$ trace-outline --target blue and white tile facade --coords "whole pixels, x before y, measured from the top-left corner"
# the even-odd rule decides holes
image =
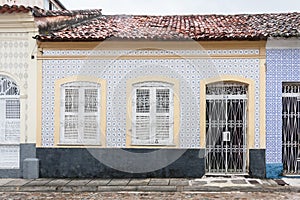
[[[266,56],[267,71],[266,78],[266,139],[267,143],[266,150],[266,160],[267,166],[279,166],[282,170],[282,82],[300,82],[300,44],[299,40],[292,41],[278,40],[272,40],[268,42]],[[274,168],[270,167],[269,172],[274,171]],[[280,168],[276,175],[279,176]],[[266,172],[268,173],[268,167]]]
[[[115,59],[95,59],[91,57],[89,59],[75,60],[44,60],[43,63],[42,126],[42,146],[47,147],[54,146],[54,84],[56,80],[66,77],[78,75],[98,77],[107,81],[107,116],[106,143],[107,147],[125,147],[126,143],[126,104],[126,81],[135,78],[143,76],[162,76],[176,79],[180,81],[180,94],[178,94],[180,101],[180,148],[200,148],[200,80],[208,78],[217,77],[221,75],[236,75],[255,80],[255,147],[259,149],[260,138],[259,93],[259,74],[260,60],[255,58],[243,59],[235,59],[231,58],[227,59],[169,59]],[[87,55],[100,56],[114,53],[117,55],[128,55],[128,52],[120,51],[79,51],[44,51],[44,56],[81,55]],[[210,53],[225,55],[223,54],[248,54],[259,55],[259,50],[254,49],[252,50],[238,50],[229,52],[222,50]],[[137,51],[136,55],[159,55],[166,52],[156,51],[148,51]],[[182,51],[178,52],[172,52],[189,55],[192,51]],[[200,52],[196,51],[191,54],[206,54],[210,52]]]

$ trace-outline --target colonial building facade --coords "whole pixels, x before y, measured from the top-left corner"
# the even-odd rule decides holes
[[[205,42],[201,43],[188,41],[174,42],[163,41],[159,42],[132,41],[128,42],[111,41],[104,44],[98,43],[99,47],[91,49],[91,43],[76,42],[55,44],[48,42],[40,42],[39,49],[44,53],[38,57],[41,61],[39,92],[42,98],[40,102],[41,134],[37,142],[42,176],[76,176],[80,174],[84,176],[114,176],[118,177],[141,176],[141,174],[131,174],[107,168],[105,158],[100,158],[100,162],[93,162],[95,156],[87,154],[90,148],[97,148],[95,154],[110,156],[116,148],[147,157],[150,152],[162,149],[167,152],[163,157],[148,158],[148,162],[159,163],[172,157],[175,152],[182,152],[175,162],[157,171],[150,171],[143,176],[201,177],[205,173],[214,174],[227,173],[250,174],[263,177],[265,173],[264,157],[265,153],[264,110],[264,63],[265,43],[260,41],[222,42]],[[119,169],[127,162],[127,157],[120,158],[113,167]],[[137,167],[138,163],[130,163],[127,167]],[[84,167],[78,169],[70,170],[74,165]],[[62,165],[53,165],[58,160],[62,160]],[[190,50],[196,46],[206,48]],[[77,156],[76,163],[71,160]],[[78,156],[84,154],[84,159]],[[140,163],[142,168],[144,163]]]
[[[37,116],[36,111],[37,98],[36,94],[37,84],[36,86],[37,78],[36,68],[37,64],[36,57],[37,54],[36,41],[31,37],[39,32],[34,22],[34,18],[27,8],[23,7],[19,11],[12,14],[5,13],[0,15],[0,67],[0,79],[1,123],[0,150],[1,154],[0,159],[0,177],[17,177],[22,176],[23,159],[35,157],[36,135]],[[1,7],[2,12],[4,7]],[[6,8],[11,8],[7,6]]]
[[[297,95],[288,88],[297,88],[296,78],[279,78],[278,73],[283,73],[277,68],[279,60],[277,47],[285,37],[293,38],[299,37],[299,13],[249,15],[141,16],[128,16],[124,15],[108,16],[102,15],[101,10],[65,11],[47,11],[22,7],[4,6],[2,17],[16,18],[20,11],[30,18],[33,32],[25,32],[31,36],[26,39],[28,49],[13,42],[12,35],[5,33],[8,38],[3,44],[13,46],[11,57],[7,49],[3,48],[4,59],[13,59],[1,61],[3,68],[1,87],[3,121],[3,153],[14,147],[14,156],[6,155],[7,159],[2,161],[3,173],[14,168],[19,172],[13,176],[22,176],[22,164],[25,158],[37,158],[39,162],[39,177],[201,177],[205,175],[249,175],[253,177],[279,176],[282,171],[287,174],[295,172],[290,170],[297,167],[297,151],[289,147],[300,140],[293,138],[290,143],[290,130],[297,132],[284,117],[292,117],[290,103]],[[298,42],[282,51],[293,52],[281,63],[294,69],[298,68],[297,57]],[[4,66],[18,66],[17,59],[13,58],[15,51],[30,52],[24,56],[24,68]],[[279,87],[280,81],[284,82],[281,87],[290,92],[274,93],[273,88]],[[22,150],[19,143],[25,143],[27,149]],[[15,8],[14,15],[6,12]],[[278,104],[285,108],[282,114]],[[282,116],[282,122],[282,127],[278,119]],[[283,97],[285,103],[279,104]],[[33,152],[29,155],[23,156],[27,152]],[[278,145],[282,138],[287,138]]]

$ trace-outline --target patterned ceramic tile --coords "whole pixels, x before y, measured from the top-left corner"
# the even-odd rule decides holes
[[[42,125],[43,129],[42,142],[42,146],[53,146],[54,120],[53,110],[54,102],[54,84],[55,80],[70,76],[79,75],[94,76],[107,80],[107,125],[106,142],[108,147],[125,147],[126,139],[126,80],[144,76],[163,76],[173,78],[180,81],[180,94],[178,94],[181,103],[180,108],[180,148],[200,148],[200,127],[199,123],[200,119],[200,80],[221,75],[238,75],[255,80],[255,90],[259,91],[259,59],[196,59],[192,60],[178,59],[150,59],[148,60],[43,60],[43,68]],[[255,147],[259,148],[259,93],[255,92]],[[53,55],[62,54],[53,51],[43,52],[48,55]]]
[[[266,159],[267,163],[282,163],[282,82],[300,82],[300,49],[267,49],[267,64],[266,101],[266,131],[267,135],[266,142],[267,140]]]
[[[246,49],[242,50],[236,49],[234,50],[117,50],[119,51],[113,50],[96,50],[92,51],[88,50],[66,50],[48,51],[44,51],[43,54],[45,56],[110,56],[131,55],[139,56],[158,55],[259,55],[259,50],[257,49]]]

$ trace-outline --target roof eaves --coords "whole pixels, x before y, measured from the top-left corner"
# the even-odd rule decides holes
[[[14,13],[27,13],[32,11],[32,7],[26,7],[22,5],[18,6],[20,5],[11,5],[11,6],[7,4],[3,4],[5,5],[0,6],[0,14],[9,13],[9,14]]]

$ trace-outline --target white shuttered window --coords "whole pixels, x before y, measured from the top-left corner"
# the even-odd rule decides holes
[[[63,144],[86,145],[100,145],[100,126],[99,128],[100,120],[100,84],[89,82],[82,82],[78,81],[64,84],[61,87],[61,113],[60,120],[61,118],[60,127],[61,132],[60,137],[60,143]]]
[[[171,84],[159,82],[145,82],[143,83],[135,84],[132,104],[133,112],[132,141],[133,145],[172,145],[173,143],[173,89]]]
[[[20,92],[18,87],[14,81],[9,78],[5,76],[0,76],[0,169],[6,169],[19,168],[19,155],[20,133]]]

